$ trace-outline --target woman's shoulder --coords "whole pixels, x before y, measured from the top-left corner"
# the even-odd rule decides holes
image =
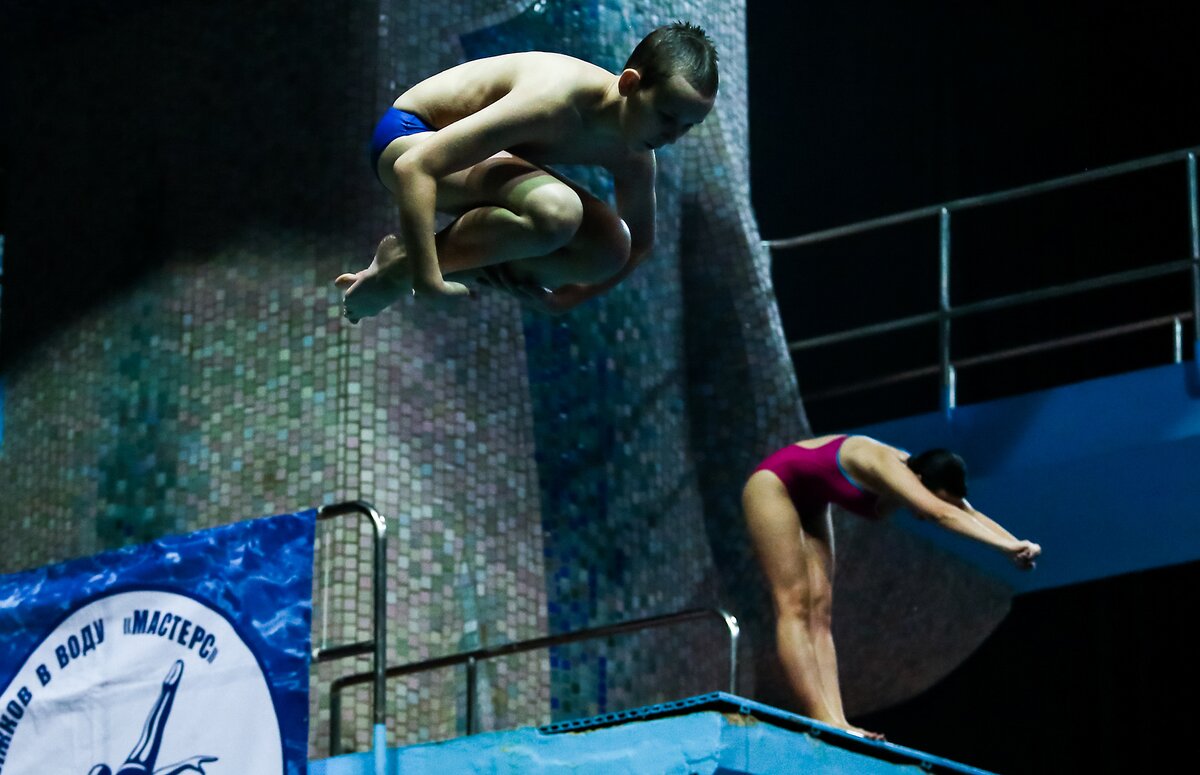
[[[842,446],[842,452],[846,455],[867,457],[867,458],[880,456],[895,457],[902,461],[908,460],[910,453],[906,450],[865,435],[847,435]]]

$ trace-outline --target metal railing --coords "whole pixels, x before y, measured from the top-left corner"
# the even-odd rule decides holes
[[[372,707],[373,739],[376,773],[383,773],[383,758],[386,753],[386,712],[384,700],[386,696],[386,596],[387,589],[386,542],[386,520],[368,502],[354,501],[324,506],[319,509],[316,518],[318,522],[353,514],[357,514],[369,520],[373,533],[372,639],[355,643],[329,647],[314,647],[311,654],[314,664],[368,654],[372,655],[372,671],[365,674],[373,685]],[[323,616],[327,616],[327,608],[323,607]]]
[[[706,618],[721,618],[729,632],[729,693],[736,694],[737,650],[740,628],[735,617],[722,609],[690,609],[684,611],[634,620],[562,634],[546,636],[468,651],[393,667],[386,669],[386,679],[465,664],[467,670],[466,726],[468,735],[477,733],[476,704],[477,671],[479,663],[487,659],[533,651],[581,641],[661,627]],[[336,679],[331,686],[330,723],[330,756],[341,754],[341,691],[348,687],[375,681],[377,687],[381,685],[379,676],[374,673],[359,673]],[[376,694],[377,703],[381,694]]]
[[[938,373],[941,378],[940,406],[946,412],[956,405],[956,368],[1108,337],[1171,322],[1175,325],[1176,362],[1182,360],[1182,320],[1191,319],[1196,350],[1200,353],[1200,200],[1197,183],[1197,148],[1189,148],[990,194],[965,198],[790,238],[763,241],[771,251],[801,247],[937,216],[939,232],[939,302],[937,311],[902,318],[787,343],[791,353],[933,323],[939,324],[939,364],[806,395],[806,399],[826,398]],[[987,206],[1179,162],[1186,164],[1190,242],[1190,258],[957,306],[950,304],[951,214],[957,212]],[[1151,320],[952,362],[950,352],[952,319],[1182,272],[1191,272],[1192,311]]]

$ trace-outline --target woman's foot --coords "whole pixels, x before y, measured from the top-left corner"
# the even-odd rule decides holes
[[[400,242],[396,236],[389,234],[382,239],[377,248],[374,258],[368,268],[355,273],[344,273],[335,280],[335,285],[343,289],[343,314],[353,324],[364,318],[374,316],[401,298],[413,294],[411,272]]]
[[[847,722],[834,725],[853,735],[874,741],[883,742],[886,740],[885,736],[881,733],[865,730],[852,725]]]

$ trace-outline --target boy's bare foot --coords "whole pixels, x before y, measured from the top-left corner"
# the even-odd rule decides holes
[[[377,248],[374,258],[368,268],[355,273],[343,273],[333,282],[343,290],[343,314],[353,324],[364,318],[374,316],[404,296],[411,295],[413,286],[410,269],[400,242],[396,236],[389,234],[382,239]]]

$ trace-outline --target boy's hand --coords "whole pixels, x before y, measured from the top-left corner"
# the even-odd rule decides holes
[[[566,311],[567,307],[563,305],[558,293],[537,285],[525,282],[515,278],[506,264],[486,266],[481,269],[478,278],[482,284],[505,292],[538,311],[548,314],[556,315]]]

